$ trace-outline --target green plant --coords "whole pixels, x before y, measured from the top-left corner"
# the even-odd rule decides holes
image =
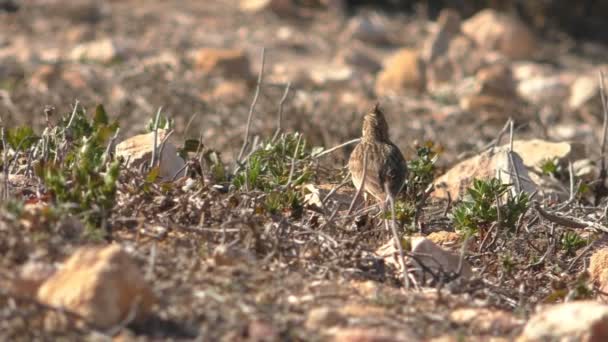
[[[159,114],[158,125],[158,129],[164,129],[168,130],[173,129],[175,125],[174,121],[173,117],[172,119],[169,115],[161,114],[163,115]],[[146,126],[145,127],[145,131],[149,133],[154,131],[156,119],[156,116],[150,118]]]
[[[300,216],[302,212],[303,206],[303,200],[301,195],[299,192],[292,189],[289,189],[285,191],[273,191],[266,195],[264,202],[264,206],[265,210],[272,214],[278,214],[284,212],[289,211],[292,217],[296,218]]]
[[[428,141],[425,145],[416,147],[416,158],[409,161],[408,164],[408,179],[406,195],[409,200],[413,200],[417,203],[423,196],[428,187],[434,181],[435,165],[438,158],[438,154],[433,143]]]
[[[301,210],[303,199],[302,191],[297,190],[298,186],[310,180],[313,176],[314,156],[319,150],[311,148],[301,134],[293,133],[282,134],[276,139],[272,139],[265,142],[247,158],[235,173],[232,179],[232,185],[239,190],[259,190],[267,193],[264,205],[267,212],[278,213],[288,210],[297,215]],[[223,164],[217,162],[211,165],[217,165],[212,170],[221,177],[223,173]]]
[[[507,274],[511,274],[515,268],[516,264],[511,255],[507,253],[507,254],[502,255],[500,258],[502,270]]]
[[[249,190],[255,189],[267,192],[273,190],[285,185],[289,182],[291,173],[291,185],[296,186],[308,181],[312,178],[313,174],[312,170],[313,162],[312,155],[314,150],[309,147],[306,141],[301,134],[297,133],[282,134],[278,139],[264,142],[244,163],[235,174],[232,180],[232,184],[238,189],[246,188]]]
[[[567,254],[573,254],[579,249],[587,244],[587,241],[575,232],[571,231],[566,231],[562,236],[560,242],[561,247],[565,250]]]
[[[67,213],[81,216],[85,223],[91,236],[100,236],[99,229],[103,222],[113,207],[120,165],[118,160],[110,161],[106,153],[107,145],[112,135],[117,131],[118,127],[117,123],[111,123],[102,105],[96,107],[95,115],[92,120],[88,119],[84,110],[75,109],[71,116],[62,118],[56,127],[45,131],[38,147],[42,149],[47,149],[48,158],[37,165],[36,172],[43,180],[47,189],[51,193],[56,204]]]
[[[468,235],[474,235],[481,229],[485,231],[492,223],[499,223],[501,227],[512,230],[514,229],[518,219],[527,209],[529,205],[529,196],[523,192],[516,195],[508,196],[504,204],[500,203],[510,189],[511,184],[503,184],[500,180],[493,178],[494,179],[484,180],[475,179],[471,188],[467,189],[467,193],[463,201],[452,210],[453,218],[456,229],[462,230]]]
[[[401,225],[406,225],[411,224],[414,218],[416,209],[414,204],[410,201],[402,200],[397,200],[394,205],[395,215],[395,220]],[[384,217],[387,219],[391,219],[391,213],[388,209]]]
[[[543,175],[552,176],[558,176],[558,174],[562,171],[557,159],[555,158],[548,158],[543,160],[542,160],[539,165],[541,171]]]

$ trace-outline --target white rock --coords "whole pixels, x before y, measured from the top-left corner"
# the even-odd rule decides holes
[[[360,17],[355,17],[350,20],[347,26],[346,35],[352,39],[357,39],[367,43],[376,44],[380,45],[389,43],[389,39],[384,24],[379,17]]]
[[[594,301],[579,301],[559,304],[551,305],[532,316],[524,328],[522,333],[517,340],[518,342],[537,341],[595,341],[599,342],[608,340],[608,305],[601,304]]]
[[[598,76],[584,75],[577,78],[572,85],[568,102],[568,107],[571,109],[576,110],[595,97],[600,93]]]
[[[466,191],[472,184],[474,179],[489,179],[494,177],[500,179],[503,184],[517,184],[514,170],[517,170],[522,191],[531,194],[537,190],[537,186],[530,177],[529,173],[521,157],[516,152],[512,152],[513,162],[512,164],[507,147],[498,147],[494,151],[490,150],[470,158],[459,163],[453,167],[435,181],[436,189],[432,196],[440,198],[447,198],[448,194],[452,199],[456,199],[464,195]],[[511,189],[515,194],[516,188],[515,186]]]
[[[539,105],[542,104],[560,104],[564,99],[568,97],[570,90],[570,86],[567,80],[563,77],[559,75],[552,75],[554,76],[542,77],[536,77],[520,81],[517,86],[517,91],[520,96],[531,103]]]
[[[116,157],[122,157],[128,161],[127,167],[138,167],[143,163],[150,163],[152,156],[152,152],[154,149],[154,132],[145,134],[137,135],[119,143],[116,147]],[[177,148],[168,140],[162,150],[162,155],[160,155],[160,171],[159,176],[165,180],[172,180],[177,175],[176,179],[184,175],[185,162],[177,153]],[[161,143],[168,132],[164,130],[158,130],[157,143],[158,152],[160,151]]]
[[[418,273],[423,275],[423,270],[419,263],[436,272],[439,269],[449,273],[451,272],[455,273],[459,271],[460,256],[444,249],[432,242],[431,240],[424,237],[413,237],[411,241],[412,253],[416,258],[406,258],[406,262],[409,266],[413,266]],[[392,239],[376,250],[376,254],[380,257],[384,259],[386,263],[394,266],[399,272],[403,272],[398,251],[394,244]],[[470,266],[466,260],[463,260],[460,276],[467,278],[472,277],[472,271]]]
[[[103,63],[108,63],[113,61],[120,55],[120,51],[114,42],[110,39],[104,39],[81,44],[75,47],[70,54],[70,59],[77,61],[85,60],[88,61],[93,61]]]

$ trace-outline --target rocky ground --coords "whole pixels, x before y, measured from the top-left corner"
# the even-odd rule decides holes
[[[606,174],[603,161],[605,126],[600,77],[608,47],[594,36],[562,31],[509,9],[439,10],[419,4],[400,12],[383,6],[350,8],[340,1],[107,1],[22,0],[15,12],[0,1],[0,114],[2,130],[2,207],[0,211],[0,334],[3,340],[93,339],[162,340],[510,341],[571,340],[601,341],[608,338],[608,307],[603,301],[608,281]],[[389,121],[391,138],[407,158],[410,171],[408,189],[397,199],[394,220],[371,202],[361,207],[344,167],[361,131],[362,116],[378,102]],[[396,225],[398,245],[389,226]]]

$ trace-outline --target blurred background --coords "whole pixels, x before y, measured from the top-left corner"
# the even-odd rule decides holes
[[[174,122],[177,137],[201,137],[206,146],[220,151],[227,162],[233,159],[241,144],[247,115],[262,65],[261,48],[265,48],[263,80],[252,126],[253,134],[268,138],[276,128],[279,104],[288,83],[290,88],[284,103],[284,129],[303,132],[311,144],[329,147],[359,136],[362,114],[378,100],[390,120],[392,138],[408,156],[417,144],[431,140],[444,151],[439,165],[448,166],[464,155],[477,152],[494,139],[509,117],[515,120],[517,137],[536,137],[551,140],[572,140],[585,143],[592,155],[596,152],[603,119],[599,96],[599,75],[608,55],[608,2],[596,0],[566,1],[469,0],[401,1],[296,0],[158,1],[115,0],[109,1],[73,0],[0,0],[0,117],[3,125],[45,125],[45,105],[55,107],[51,120],[70,112],[76,102],[90,110],[101,102],[112,116],[119,119],[123,137],[142,131],[160,106]],[[346,149],[335,155],[337,164],[343,163],[351,150]]]

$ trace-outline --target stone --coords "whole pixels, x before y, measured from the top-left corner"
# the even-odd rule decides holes
[[[462,30],[476,41],[478,45],[487,50],[495,50],[500,52],[506,56],[513,59],[529,59],[538,51],[538,44],[536,38],[529,28],[517,18],[506,14],[500,13],[492,9],[484,9],[462,23]]]
[[[465,325],[476,334],[507,334],[523,325],[524,321],[515,317],[512,313],[500,310],[487,308],[461,308],[453,310],[449,315],[449,320],[454,323],[460,325]]]
[[[582,159],[575,161],[572,165],[575,176],[579,179],[581,179],[586,182],[591,182],[598,179],[600,171],[599,168],[593,160],[589,159]]]
[[[377,75],[375,87],[376,93],[380,95],[388,95],[401,94],[410,91],[422,92],[425,88],[425,66],[417,51],[405,48],[400,50],[388,58],[385,62],[383,68]]]
[[[593,342],[608,341],[608,305],[603,304],[593,301],[576,301],[546,306],[536,313],[531,317],[525,326],[522,333],[517,339],[518,342],[547,341],[574,341]]]
[[[387,309],[380,306],[366,304],[352,303],[348,303],[339,308],[338,312],[345,317],[350,319],[355,318],[376,317],[380,317],[388,315]]]
[[[150,163],[152,156],[152,152],[154,149],[154,132],[137,135],[127,139],[118,144],[115,151],[116,156],[124,158],[127,162],[127,166],[136,168],[140,167],[142,163]],[[184,176],[184,171],[185,161],[178,155],[176,146],[167,140],[160,156],[160,169],[159,176],[164,180],[170,180]],[[168,132],[162,129],[158,129],[157,148],[160,151],[162,141],[166,136]]]
[[[406,263],[410,266],[414,266],[421,276],[423,271],[419,263],[432,270],[436,271],[440,269],[448,273],[458,271],[460,260],[460,255],[445,250],[438,246],[429,239],[424,237],[413,237],[411,240],[411,254],[417,257],[417,260],[412,258],[406,258]],[[388,265],[393,265],[401,274],[402,270],[399,253],[392,239],[377,249],[375,253],[381,258],[383,258]],[[464,259],[460,275],[464,278],[469,278],[473,275],[470,265]]]
[[[29,80],[29,86],[34,89],[40,92],[47,92],[49,88],[50,83],[54,81],[58,76],[59,72],[56,66],[46,64],[48,65],[43,65],[36,69],[32,74]]]
[[[475,86],[472,92],[462,97],[460,103],[462,109],[478,114],[483,119],[496,122],[502,124],[510,117],[517,121],[521,119],[522,113],[520,109],[524,104],[517,94],[511,70],[507,64],[503,62],[497,62],[492,64],[482,67],[477,71],[475,79]]]
[[[212,257],[208,261],[211,265],[223,267],[223,266],[232,267],[240,265],[253,265],[256,261],[255,256],[247,250],[238,247],[230,245],[220,244],[213,250]]]
[[[355,46],[342,49],[334,58],[334,63],[340,65],[344,65],[356,68],[367,72],[374,73],[378,72],[382,67],[380,63],[370,54],[366,52],[363,48],[358,48]]]
[[[297,15],[297,9],[293,1],[294,0],[241,0],[239,4],[239,9],[244,12],[249,13],[256,13],[264,11],[271,11],[278,15],[283,16],[293,16]]]
[[[206,48],[201,48],[193,53],[195,66],[197,70],[205,74],[209,74],[232,78],[243,79],[248,80],[252,78],[250,67],[250,61],[248,56],[243,49],[238,49]]]
[[[522,159],[526,167],[540,171],[539,167],[545,160],[555,160],[562,165],[567,166],[569,161],[577,160],[584,157],[585,153],[585,147],[582,143],[568,142],[552,142],[540,139],[532,139],[528,140],[513,140],[513,149]],[[501,149],[507,149],[509,144],[501,145]]]
[[[333,329],[331,332],[332,338],[328,341],[339,342],[397,342],[418,341],[420,340],[412,330],[412,329],[406,326],[405,327],[401,327],[397,330],[392,330],[385,328],[348,327]]]
[[[346,318],[336,310],[328,307],[318,307],[310,310],[308,313],[306,320],[304,324],[307,329],[314,330],[330,327],[338,325],[342,325],[346,323]]]
[[[16,275],[9,283],[7,287],[11,293],[16,294],[22,297],[31,298],[35,298],[39,288],[42,284],[56,272],[56,268],[54,265],[42,262],[29,261],[20,267]]]
[[[378,45],[386,45],[391,43],[385,27],[379,16],[357,16],[350,19],[345,30],[345,36],[352,40],[359,40],[366,43]]]
[[[212,101],[219,102],[223,103],[227,105],[235,105],[243,102],[247,100],[250,93],[249,87],[245,81],[239,80],[227,80],[227,81],[219,83],[212,91],[210,94],[206,92],[201,95],[201,99],[208,101]]]
[[[593,253],[590,259],[589,265],[587,270],[590,276],[591,281],[595,283],[604,291],[608,289],[608,248],[606,247],[598,250]]]
[[[454,166],[443,175],[435,180],[435,190],[432,195],[437,198],[448,198],[449,195],[453,200],[460,198],[466,194],[466,190],[472,185],[474,179],[489,179],[495,177],[501,180],[503,184],[516,184],[515,178],[516,178],[511,166],[513,166],[520,178],[521,190],[531,194],[537,190],[537,186],[531,179],[528,171],[521,157],[517,152],[512,152],[513,162],[512,162],[508,152],[508,146],[502,146],[482,153],[460,162]],[[513,192],[517,191],[514,186]]]
[[[437,29],[425,41],[422,50],[422,55],[426,62],[430,63],[440,56],[444,55],[447,53],[451,40],[461,32],[461,18],[459,13],[452,9],[443,9],[440,14],[437,23]]]
[[[548,77],[555,74],[556,70],[552,65],[528,61],[517,61],[510,64],[513,76],[516,82],[527,80],[532,78],[543,77]]]
[[[428,235],[427,239],[440,246],[448,248],[453,248],[461,244],[464,239],[464,235],[460,232],[439,231],[437,232],[433,232]]]
[[[55,307],[60,307],[79,315],[89,323],[100,328],[110,328],[124,321],[130,315],[135,314],[135,319],[140,319],[146,316],[156,300],[151,290],[147,285],[138,267],[129,255],[118,245],[110,245],[102,247],[83,247],[78,249],[66,261],[62,268],[44,282],[38,291],[37,298],[41,303]]]
[[[549,76],[540,76],[527,79],[520,81],[517,85],[517,94],[529,102],[536,105],[560,105],[564,99],[568,98],[570,91],[570,81],[568,75],[553,75]]]
[[[72,61],[90,61],[102,63],[109,63],[115,60],[121,56],[121,52],[114,41],[110,39],[103,39],[80,44],[73,48],[69,56]]]
[[[352,68],[348,66],[328,65],[321,65],[323,66],[313,67],[309,72],[309,78],[313,81],[315,85],[322,86],[332,86],[342,85],[347,82],[351,80],[354,76],[354,72]]]
[[[570,89],[570,95],[567,102],[569,109],[576,110],[580,108],[591,101],[596,101],[600,103],[599,97],[600,97],[599,77],[590,75],[583,75],[576,78],[576,79],[572,84]]]
[[[448,251],[438,246],[429,239],[424,237],[414,237],[411,241],[412,249],[410,253],[418,258],[411,261],[413,265],[422,271],[420,263],[429,268],[436,271],[441,270],[448,273],[457,273],[458,271],[460,260],[460,255]],[[471,267],[466,260],[462,260],[463,263],[460,274],[463,278],[468,279],[473,275]]]

